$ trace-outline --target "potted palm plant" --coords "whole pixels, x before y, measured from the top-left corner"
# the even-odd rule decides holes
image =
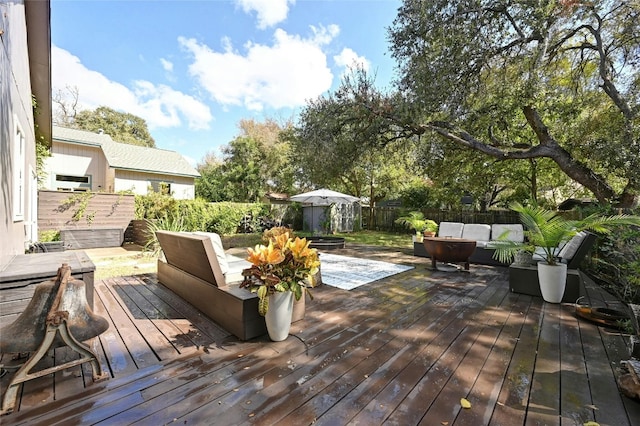
[[[423,232],[437,232],[438,224],[434,221],[425,218],[423,213],[418,211],[411,211],[404,216],[398,217],[395,221],[395,223],[406,226],[409,229],[415,231],[414,242],[422,242]]]
[[[434,221],[426,218],[423,233],[424,237],[433,237],[437,234],[438,228],[438,224]]]
[[[503,263],[510,263],[518,251],[525,250],[532,251],[534,247],[542,254],[542,261],[538,263],[538,275],[542,296],[547,302],[558,303],[562,300],[566,283],[567,271],[567,265],[559,261],[558,255],[562,248],[577,234],[582,231],[590,231],[596,233],[608,233],[613,226],[628,225],[640,226],[640,217],[629,215],[620,215],[604,216],[597,214],[590,215],[581,220],[570,220],[563,217],[556,212],[536,206],[524,206],[519,203],[514,203],[511,207],[514,211],[518,212],[525,229],[525,242],[517,242],[500,240],[493,242],[492,247],[496,249],[494,257]]]
[[[310,242],[303,238],[292,238],[288,232],[283,232],[270,239],[268,245],[258,245],[253,249],[248,249],[248,261],[253,265],[242,272],[244,279],[240,286],[258,295],[259,300],[258,307],[259,314],[264,316],[270,338],[275,341],[284,341],[288,337],[292,317],[294,297],[298,301],[305,293],[311,295],[306,289],[308,283],[313,282],[312,277],[317,273],[320,263],[317,250],[309,247]]]

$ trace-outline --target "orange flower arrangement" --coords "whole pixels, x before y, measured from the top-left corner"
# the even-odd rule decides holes
[[[310,242],[304,238],[291,238],[289,231],[270,238],[268,245],[256,245],[254,249],[248,248],[248,260],[253,266],[242,271],[244,279],[240,286],[258,294],[259,300],[259,313],[264,316],[268,310],[268,295],[277,292],[292,291],[297,301],[302,297],[303,288],[307,287],[306,281],[318,271],[320,265],[317,250],[309,247]]]

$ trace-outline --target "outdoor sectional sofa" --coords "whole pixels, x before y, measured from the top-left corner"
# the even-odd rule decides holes
[[[467,224],[455,222],[440,222],[438,237],[464,238],[476,241],[476,248],[469,260],[472,263],[499,266],[509,266],[509,285],[512,292],[542,297],[539,287],[536,262],[543,259],[540,250],[536,250],[533,256],[533,265],[503,264],[492,257],[496,249],[491,248],[491,241],[496,240],[508,230],[509,232],[502,237],[504,238],[520,242],[524,241],[524,232],[522,224]],[[591,232],[582,231],[575,236],[565,245],[558,252],[559,261],[567,264],[567,282],[562,302],[575,303],[578,298],[584,295],[582,281],[578,268],[596,241],[597,236]],[[415,242],[414,247],[414,254],[418,256],[430,257],[422,243]]]
[[[462,238],[476,241],[476,248],[469,260],[472,263],[499,266],[508,266],[508,264],[502,263],[492,257],[496,249],[490,247],[491,241],[496,240],[506,231],[510,231],[506,235],[507,239],[520,242],[524,241],[524,232],[522,224],[466,224],[458,222],[440,222],[438,232],[438,237]],[[428,253],[421,242],[414,244],[414,253],[416,256],[429,257]]]
[[[246,260],[225,253],[219,235],[212,233],[190,233],[166,231],[157,231],[156,235],[164,254],[159,258],[157,271],[158,281],[176,293],[218,324],[241,340],[248,340],[267,333],[264,318],[258,314],[258,296],[239,286],[242,279],[241,271],[251,265]],[[304,318],[304,303],[295,302],[292,322]]]
[[[509,266],[509,264],[502,263],[493,258],[495,251],[490,244],[508,231],[502,238],[518,242],[524,242],[524,229],[522,224],[467,224],[456,222],[441,222],[439,226],[438,237],[462,238],[476,241],[476,248],[470,259],[471,263],[499,266]],[[567,263],[569,269],[577,269],[580,264],[595,242],[597,235],[583,231],[576,236],[557,253],[562,262]],[[430,257],[422,243],[415,242],[414,247],[414,255],[424,257]],[[534,255],[534,260],[541,260],[541,255],[538,249]]]

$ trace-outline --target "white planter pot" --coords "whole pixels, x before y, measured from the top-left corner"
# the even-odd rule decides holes
[[[545,262],[538,262],[538,276],[541,293],[544,300],[551,303],[561,303],[565,290],[567,275],[567,264],[561,263],[554,265],[550,265]]]
[[[294,297],[293,292],[289,291],[277,292],[269,295],[269,305],[268,310],[265,316],[265,320],[268,333],[271,340],[276,341],[284,341],[288,336],[292,319]]]

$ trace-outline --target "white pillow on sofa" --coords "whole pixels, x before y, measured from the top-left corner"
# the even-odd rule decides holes
[[[491,230],[491,226],[487,224],[465,224],[463,230],[462,234],[462,238],[476,241],[476,247],[486,247],[490,239]]]
[[[524,242],[524,229],[522,224],[494,224],[490,227],[492,228],[491,235],[491,240],[498,240],[501,235],[506,231],[510,231],[506,236],[506,241]]]
[[[464,226],[464,224],[456,222],[440,222],[438,229],[438,237],[444,237],[461,238]]]
[[[579,232],[564,245],[559,253],[559,257],[564,261],[567,261],[573,258],[577,251],[580,246],[587,235],[587,233],[583,231]]]

